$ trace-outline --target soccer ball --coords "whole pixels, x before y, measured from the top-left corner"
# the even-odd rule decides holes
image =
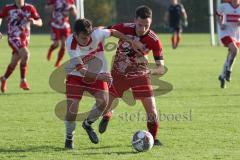
[[[149,150],[153,147],[154,141],[153,136],[151,135],[152,134],[146,131],[138,131],[133,135],[132,144],[133,147],[136,151],[141,152],[147,151]]]

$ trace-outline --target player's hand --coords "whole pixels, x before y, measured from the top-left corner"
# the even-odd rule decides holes
[[[225,25],[227,24],[220,24],[220,26],[221,30],[225,30],[227,26]]]
[[[132,40],[131,42],[133,50],[137,53],[137,56],[143,56],[144,46],[141,42],[136,40]]]
[[[162,65],[159,66],[155,69],[151,69],[150,72],[152,75],[163,75],[165,72],[165,67]]]
[[[110,87],[112,84],[113,79],[110,73],[100,73],[99,75],[98,73],[97,79],[102,81],[107,82],[108,86]]]
[[[188,27],[188,21],[186,20],[184,20],[183,25],[184,27]]]
[[[34,19],[33,18],[29,18],[28,21],[30,21],[30,23],[34,25]]]

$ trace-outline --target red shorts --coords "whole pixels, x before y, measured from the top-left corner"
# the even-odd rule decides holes
[[[107,83],[99,80],[91,81],[91,82],[86,80],[85,78],[79,76],[71,75],[67,75],[66,86],[66,94],[67,98],[72,99],[76,99],[80,100],[81,99],[84,92],[84,91],[88,91],[90,94],[94,95],[96,92],[101,91],[106,91],[108,90],[108,86]]]
[[[55,41],[57,40],[61,40],[63,37],[67,38],[71,33],[71,28],[66,28],[60,29],[53,27],[52,26],[51,39]]]
[[[235,40],[229,36],[226,36],[221,39],[221,40],[225,47],[229,47],[227,46],[231,43],[235,43],[239,49],[240,47],[240,42],[239,42]]]
[[[111,94],[117,98],[118,96],[119,98],[123,96],[124,91],[126,91],[131,88],[133,95],[135,99],[140,99],[144,97],[150,97],[154,95],[150,77],[146,75],[132,78],[127,77],[123,75],[117,74],[116,72],[112,72],[113,82],[113,83],[109,90],[110,94]]]
[[[13,55],[14,53],[18,53],[19,49],[26,47],[28,47],[29,42],[27,38],[23,38],[17,37],[15,38],[8,38],[8,42],[9,46],[13,49],[12,50]]]

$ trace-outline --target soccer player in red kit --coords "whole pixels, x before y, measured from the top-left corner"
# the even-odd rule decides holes
[[[12,57],[11,61],[6,70],[5,74],[0,78],[1,84],[1,90],[3,94],[6,90],[7,86],[6,82],[7,80],[15,69],[15,68],[20,61],[20,68],[21,78],[20,87],[24,90],[29,90],[30,88],[26,80],[27,63],[28,63],[30,53],[28,49],[29,42],[30,36],[30,24],[32,24],[38,26],[42,26],[42,21],[39,15],[34,6],[33,6],[29,4],[25,3],[25,0],[15,0],[15,3],[13,4],[6,5],[0,12],[0,19],[5,18],[7,19],[8,27],[8,41],[9,45],[12,49]]]
[[[112,68],[111,74],[113,78],[113,82],[111,88],[109,89],[110,94],[108,106],[108,112],[112,103],[114,99],[122,97],[125,91],[131,88],[133,95],[135,99],[139,99],[142,103],[146,111],[147,117],[147,126],[149,131],[154,138],[154,145],[161,145],[161,142],[157,138],[157,133],[159,125],[158,120],[158,115],[154,96],[149,73],[149,69],[147,69],[148,62],[146,57],[151,50],[152,50],[156,65],[156,68],[151,71],[152,74],[164,74],[164,67],[163,50],[161,42],[157,36],[150,28],[152,21],[152,11],[149,7],[145,6],[140,6],[136,9],[136,13],[134,23],[126,23],[114,25],[108,28],[117,30],[133,38],[132,39],[140,41],[145,47],[143,55],[136,54],[129,43],[125,41],[119,40],[117,49],[116,54]],[[111,116],[111,112],[109,112],[103,117],[99,125],[99,132],[101,133],[105,132],[106,128]]]
[[[59,42],[60,44],[60,51],[59,49],[57,60],[55,64],[55,67],[59,67],[61,64],[61,60],[63,59],[65,52],[66,48],[65,46],[67,37],[70,35],[71,31],[69,19],[69,14],[73,15],[71,16],[76,16],[77,13],[74,0],[47,0],[47,2],[46,9],[51,11],[52,15],[50,24],[51,26],[51,38],[53,42],[50,47],[48,51],[47,58],[47,60],[50,60],[52,55],[52,53],[55,49],[59,47]]]

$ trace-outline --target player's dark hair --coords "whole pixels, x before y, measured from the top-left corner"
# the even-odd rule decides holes
[[[152,18],[152,10],[147,6],[144,5],[137,7],[135,11],[135,18],[139,18],[140,16],[141,19]]]
[[[92,22],[90,20],[83,18],[85,19],[77,19],[75,22],[73,30],[76,34],[82,33],[85,34],[90,34],[88,28],[92,27]]]

